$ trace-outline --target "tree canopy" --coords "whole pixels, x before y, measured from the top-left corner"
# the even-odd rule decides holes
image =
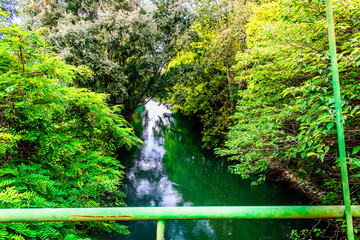
[[[86,89],[79,89],[69,86],[74,78],[86,78],[91,73],[87,67],[76,67],[65,64],[59,56],[53,53],[44,40],[47,31],[24,31],[14,26],[0,29],[2,37],[0,48],[0,155],[1,159],[0,204],[1,208],[52,207],[80,207],[123,206],[124,195],[120,189],[123,176],[122,164],[114,157],[114,151],[123,146],[128,148],[139,145],[141,141],[134,136],[132,128],[117,112],[117,108],[111,109],[105,104],[106,95],[91,92]],[[85,239],[88,231],[95,228],[104,230],[126,233],[126,229],[117,223],[103,223],[87,224],[87,230],[81,230],[80,224],[66,223],[25,223],[21,224],[0,224],[0,236],[4,239]]]
[[[141,144],[126,121],[139,106],[154,98],[172,104],[174,110],[201,121],[204,147],[214,149],[217,155],[227,157],[233,162],[230,171],[245,178],[255,177],[254,184],[262,183],[269,173],[275,171],[286,172],[299,181],[312,186],[321,196],[321,203],[342,204],[334,106],[325,7],[325,1],[319,0],[191,0],[155,0],[151,1],[109,0],[23,0],[22,7],[25,30],[8,23],[0,31],[0,95],[1,99],[0,130],[2,165],[0,169],[2,191],[0,198],[4,207],[79,206],[122,205],[123,194],[119,190],[123,173],[121,164],[113,155],[121,147],[132,147]],[[360,102],[360,69],[360,0],[334,0],[335,23],[344,117],[346,148],[353,204],[359,204]],[[72,224],[24,225],[20,227],[3,224],[1,234],[15,238],[35,238],[51,231],[55,239],[86,237],[86,231],[74,232],[83,228]],[[0,0],[2,22],[16,13],[16,2],[11,0]],[[100,229],[124,232],[123,227],[115,223],[108,225],[99,223]]]
[[[230,170],[244,178],[256,177],[254,184],[261,183],[269,172],[284,171],[290,174],[299,181],[315,187],[318,193],[324,193],[321,198],[323,204],[342,204],[342,193],[335,121],[335,108],[332,88],[330,59],[328,46],[325,1],[292,0],[274,1],[205,1],[198,1],[198,15],[191,27],[193,35],[188,39],[187,46],[170,64],[167,71],[179,73],[180,79],[170,95],[170,102],[177,105],[179,110],[188,115],[200,117],[203,124],[204,143],[205,147],[216,147],[215,152],[221,156],[226,156],[234,163]],[[343,110],[345,121],[345,137],[353,204],[358,204],[359,194],[359,100],[359,13],[360,1],[334,1],[334,7]],[[226,71],[226,54],[228,56],[229,72]],[[230,81],[228,85],[226,79],[230,74]]]
[[[176,54],[178,46],[178,40],[188,27],[192,18],[185,4],[181,1],[157,1],[149,6],[128,0],[118,1],[39,1],[28,0],[23,3],[28,28],[47,27],[51,31],[50,40],[55,50],[64,58],[67,63],[77,66],[84,65],[88,66],[94,73],[90,79],[75,79],[76,86],[85,87],[97,92],[109,94],[109,103],[123,106],[125,116],[129,117],[137,107],[144,103],[145,99],[164,95],[165,88],[174,84],[160,75],[168,63]]]

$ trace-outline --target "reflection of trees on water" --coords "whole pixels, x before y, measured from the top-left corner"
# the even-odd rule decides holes
[[[202,150],[201,143],[200,129],[184,117],[172,113],[169,109],[154,102],[149,102],[141,114],[142,138],[145,144],[141,149],[134,151],[128,159],[132,161],[127,168],[126,185],[126,203],[130,206],[197,206],[266,205],[288,205],[298,203],[298,196],[285,187],[278,184],[267,184],[254,188],[250,188],[250,181],[241,180],[239,176],[227,173],[227,162],[219,158],[215,158],[212,153]],[[269,236],[265,239],[285,239],[295,225],[294,222],[271,220],[262,221],[259,226],[259,221],[229,220],[189,220],[185,221],[166,221],[166,239],[182,240],[187,239],[193,240],[240,239],[264,239],[262,236]],[[155,239],[156,222],[129,222],[129,229],[132,235],[118,239]]]
[[[154,132],[154,136],[163,138],[164,134],[168,132],[171,128],[171,127],[174,123],[174,119],[172,118],[172,114],[165,113],[163,116],[159,116],[158,119],[155,120],[155,126],[153,130]]]
[[[142,115],[142,139],[144,142],[144,146],[130,157],[134,159],[132,164],[127,171],[127,187],[125,192],[127,196],[126,201],[129,206],[190,206],[194,204],[183,200],[182,195],[176,188],[179,185],[169,180],[167,171],[164,167],[163,162],[163,158],[167,153],[164,147],[166,145],[164,136],[173,130],[172,127],[175,123],[170,110],[166,107],[151,101],[146,105]],[[208,239],[217,239],[211,234],[215,231],[210,228],[207,220],[201,221],[188,221],[186,226],[183,221],[169,221],[166,225],[166,234],[168,238],[177,240],[188,239],[194,234],[205,234]],[[143,239],[144,235],[139,235],[138,229],[141,228],[143,232],[151,233],[156,228],[153,223],[133,222],[130,225],[130,231],[134,233],[124,239]],[[194,233],[191,232],[194,228]]]
[[[166,152],[165,148],[163,147],[164,141],[162,134],[164,127],[170,125],[171,117],[171,111],[167,108],[152,101],[150,101],[145,107],[145,109],[142,115],[142,122],[143,132],[142,137],[144,144],[140,151],[138,152],[132,167],[128,170],[127,177],[129,182],[127,193],[129,199],[132,195],[139,205],[139,198],[142,206],[176,206],[182,203],[182,196],[173,187],[173,183],[169,181],[165,172],[164,172],[162,160]]]

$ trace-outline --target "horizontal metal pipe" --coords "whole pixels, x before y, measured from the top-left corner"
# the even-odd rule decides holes
[[[158,220],[181,219],[292,219],[315,218],[343,218],[345,215],[345,208],[342,204],[335,206],[255,206],[248,207],[244,206],[240,207],[129,207],[107,208],[53,208],[31,209],[0,209],[0,222],[62,222],[95,221],[108,221],[119,220],[123,221],[136,220]],[[352,206],[352,211],[353,217],[360,217],[360,206]]]

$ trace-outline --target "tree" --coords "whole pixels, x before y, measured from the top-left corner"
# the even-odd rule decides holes
[[[180,110],[185,114],[199,116],[204,127],[203,132],[204,147],[211,148],[222,146],[226,133],[233,123],[230,117],[233,113],[235,104],[237,87],[232,87],[236,78],[236,73],[232,68],[235,63],[235,55],[237,51],[242,51],[246,48],[245,41],[245,26],[248,16],[247,6],[241,3],[228,1],[202,1],[197,1],[193,7],[197,12],[197,17],[191,27],[191,33],[184,41],[186,46],[168,66],[167,74],[172,75],[180,79],[170,95],[170,102],[179,106]]]
[[[230,97],[232,94],[232,83],[236,75],[232,68],[235,63],[235,54],[239,51],[243,51],[246,47],[245,41],[246,37],[245,26],[247,22],[248,14],[247,6],[240,2],[234,1],[212,0],[200,0],[198,3],[198,16],[197,20],[199,26],[210,39],[209,49],[206,54],[211,64],[213,62],[216,64],[222,65],[226,68],[226,72],[228,91]]]
[[[0,50],[0,168],[1,183],[0,208],[55,207],[80,207],[123,206],[123,194],[120,189],[123,176],[122,165],[114,156],[114,152],[122,146],[128,148],[139,145],[141,141],[135,136],[131,127],[115,110],[106,106],[105,95],[91,92],[86,89],[79,89],[68,86],[75,77],[88,78],[91,71],[83,66],[78,68],[65,64],[59,56],[51,52],[44,39],[46,32],[42,30],[25,32],[17,27],[0,28],[2,36]],[[46,238],[51,239],[86,239],[88,230],[126,232],[124,227],[116,223],[93,223],[84,228],[84,224],[64,223],[23,223],[21,224],[0,224],[0,234],[1,238],[32,239]]]
[[[110,104],[119,104],[123,105],[125,116],[129,117],[136,108],[143,103],[146,98],[153,98],[163,93],[166,86],[172,85],[167,80],[161,77],[163,69],[176,53],[176,44],[177,40],[187,28],[191,20],[186,7],[181,1],[158,1],[146,9],[139,3],[131,1],[107,1],[103,2],[93,1],[41,1],[40,5],[38,1],[27,0],[24,7],[28,17],[28,26],[49,27],[51,34],[51,40],[57,51],[64,57],[67,62],[76,66],[83,65],[89,66],[94,73],[93,77],[86,81],[80,79],[75,81],[78,86],[87,87],[94,91],[110,94],[109,100]]]
[[[326,192],[321,201],[328,204],[342,204],[339,167],[336,131],[334,120],[335,111],[331,78],[330,58],[328,52],[327,25],[325,9],[325,3],[320,1],[297,1],[287,0],[266,3],[252,6],[253,13],[247,26],[247,51],[238,53],[236,69],[239,73],[239,79],[247,83],[247,88],[240,91],[236,112],[234,116],[236,123],[229,133],[225,148],[217,149],[217,153],[234,161],[232,171],[246,178],[254,174],[261,174],[259,180],[263,182],[267,169],[274,168],[290,171],[297,178],[313,184],[321,191]],[[336,30],[341,86],[342,84],[343,112],[346,120],[345,129],[345,137],[349,167],[350,182],[354,204],[358,202],[359,190],[359,183],[357,179],[359,175],[358,146],[359,136],[359,104],[358,99],[360,92],[359,83],[359,52],[355,49],[359,48],[358,33],[359,1],[338,1],[336,5]]]

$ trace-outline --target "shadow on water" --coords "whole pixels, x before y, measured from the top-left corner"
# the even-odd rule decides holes
[[[253,206],[276,205],[294,205],[307,204],[307,200],[298,193],[282,183],[268,181],[260,186],[250,187],[251,180],[242,180],[239,176],[230,174],[227,170],[229,164],[225,159],[217,158],[208,151],[204,151],[201,147],[201,137],[198,126],[182,116],[173,113],[166,107],[151,101],[145,106],[140,119],[135,120],[135,124],[142,133],[143,147],[132,151],[126,155],[121,157],[121,161],[126,167],[125,192],[127,196],[125,200],[128,206]],[[313,220],[186,220],[177,221],[166,221],[166,229],[165,236],[167,240],[181,240],[185,239],[194,240],[209,239],[213,240],[222,239],[234,240],[269,239],[275,240],[288,239],[292,229],[308,228],[315,224]],[[101,239],[133,239],[140,240],[155,239],[156,233],[156,221],[136,221],[123,223],[129,227],[131,234],[126,236],[102,236]]]

